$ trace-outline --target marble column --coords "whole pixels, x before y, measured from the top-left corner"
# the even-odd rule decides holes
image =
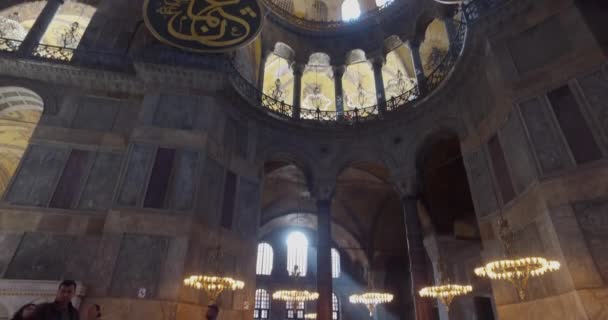
[[[429,285],[429,282],[426,252],[424,245],[424,238],[423,232],[418,214],[417,203],[417,197],[413,194],[404,194],[402,197],[402,202],[405,225],[408,251],[408,258],[411,280],[411,296],[413,309],[412,307],[409,319],[422,320],[427,320],[432,319],[432,309],[431,300],[422,298],[417,294],[421,288]]]
[[[54,17],[60,7],[64,2],[63,0],[48,0],[45,6],[42,11],[39,15],[20,46],[18,51],[19,55],[26,57],[31,55],[42,39],[43,36]]]
[[[422,61],[419,50],[420,46],[420,40],[410,40],[408,43],[411,52],[412,58],[412,62],[417,82],[418,90],[420,95],[424,95],[427,93],[426,82]]]
[[[294,63],[292,66],[294,79],[293,96],[293,100],[292,104],[293,108],[293,112],[292,117],[295,119],[300,119],[301,101],[302,82],[302,78],[305,67],[306,66],[302,64]]]
[[[319,294],[319,298],[317,302],[317,320],[332,320],[332,277],[331,254],[331,198],[317,201],[317,219],[318,223],[317,232],[317,290]]]
[[[334,80],[335,86],[335,98],[336,112],[338,117],[342,117],[344,112],[344,103],[343,88],[342,79],[346,69],[344,65],[340,66],[333,67]]]
[[[384,115],[386,112],[387,103],[386,105],[386,97],[383,77],[382,70],[384,63],[384,58],[376,58],[372,60],[373,71],[374,73],[374,78],[376,89],[376,95],[379,115]]]

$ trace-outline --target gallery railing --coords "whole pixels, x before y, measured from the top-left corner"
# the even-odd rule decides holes
[[[421,93],[428,94],[437,88],[450,73],[457,61],[463,49],[466,36],[466,24],[456,20],[457,26],[453,41],[447,52],[441,59],[437,66],[415,87],[397,96],[391,98],[386,101],[386,110],[382,110],[380,104],[362,108],[357,108],[341,111],[324,111],[317,109],[302,108],[298,110],[292,105],[273,98],[260,91],[256,86],[242,76],[237,65],[231,64],[231,81],[236,90],[253,106],[282,118],[287,118],[297,120],[301,122],[313,122],[325,124],[332,124],[341,123],[347,125],[352,125],[385,117],[387,113],[391,112],[409,105],[425,96]]]
[[[293,25],[304,29],[316,31],[325,31],[334,29],[338,29],[351,26],[355,24],[363,24],[367,21],[376,21],[378,17],[388,11],[384,9],[390,8],[393,12],[400,7],[404,7],[404,1],[392,1],[388,2],[382,6],[361,13],[361,14],[357,19],[341,21],[325,21],[304,19],[296,16],[285,8],[279,5],[273,0],[263,0],[263,2],[268,9],[275,15]]]

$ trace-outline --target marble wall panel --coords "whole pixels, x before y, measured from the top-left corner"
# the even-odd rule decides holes
[[[520,103],[520,109],[529,137],[532,146],[542,174],[544,175],[554,173],[572,166],[573,164],[568,154],[566,146],[558,131],[550,110],[545,102],[538,98],[533,98]]]
[[[97,250],[99,239],[94,237],[81,237],[42,233],[26,233],[6,273],[6,278],[19,279],[50,280],[58,280],[68,278],[72,278],[78,280],[86,280],[90,276],[89,271],[93,263]]]
[[[604,148],[608,148],[608,64],[605,64],[598,70],[588,75],[577,78],[585,98],[594,122],[600,131],[599,135]]]
[[[218,226],[220,222],[220,211],[224,182],[225,170],[218,162],[208,156],[204,163],[200,180],[196,213],[198,222],[202,222],[209,226]]]
[[[467,172],[468,179],[476,212],[478,216],[484,216],[497,209],[496,194],[493,186],[491,173],[489,169],[488,162],[485,149],[480,149],[470,154],[466,155],[464,161]]]
[[[260,186],[258,182],[249,181],[249,180],[241,178],[238,193],[236,215],[237,215],[236,230],[238,234],[245,238],[255,238],[259,222],[260,204]]]
[[[52,194],[57,181],[69,154],[69,150],[65,148],[41,145],[31,145],[29,149],[23,157],[21,166],[6,196],[6,201],[13,204],[21,205],[46,206]]]
[[[176,96],[162,95],[154,115],[153,125],[165,128],[169,128],[185,130],[192,130],[194,127],[194,121],[196,118],[196,107],[194,103],[194,98],[183,96]]]
[[[4,275],[15,253],[23,236],[23,233],[16,233],[0,232],[0,278]]]
[[[507,46],[512,57],[514,63],[521,74],[540,68],[564,55],[572,50],[572,49],[567,37],[555,37],[554,34],[566,34],[567,30],[562,25],[557,14],[513,37],[507,41]]]
[[[173,176],[170,182],[169,191],[167,201],[170,208],[184,211],[192,209],[196,184],[197,168],[199,157],[197,152],[192,151],[178,150],[175,158],[174,165]]]
[[[517,112],[512,112],[504,127],[500,131],[501,144],[503,148],[504,154],[509,167],[510,174],[517,193],[521,193],[536,177],[536,168],[519,116]]]
[[[165,237],[142,235],[126,234],[123,239],[113,274],[112,282],[110,291],[112,295],[117,296],[134,298],[138,298],[140,294],[144,294],[146,298],[154,298],[158,296],[158,289],[162,267],[165,261],[169,244],[169,239]]]
[[[91,171],[87,180],[80,198],[78,207],[83,209],[104,210],[110,209],[116,183],[120,170],[122,159],[122,154],[114,153],[98,153],[94,161]]]
[[[136,145],[131,148],[129,158],[126,167],[125,172],[121,186],[119,190],[117,204],[125,206],[137,206],[141,202],[147,181],[148,172],[154,157],[154,147],[146,145]]]
[[[111,99],[106,99],[94,97],[83,97],[80,101],[78,109],[70,127],[77,129],[103,131],[111,131],[119,110],[119,101]]]
[[[608,281],[608,201],[596,201],[592,202],[583,202],[574,204],[575,214],[594,261],[605,282]]]

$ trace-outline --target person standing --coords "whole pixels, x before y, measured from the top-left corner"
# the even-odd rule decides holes
[[[36,305],[32,303],[30,303],[23,306],[15,313],[11,319],[12,320],[31,320],[35,309],[36,309]]]
[[[206,313],[205,318],[208,320],[216,320],[219,315],[219,308],[217,305],[213,304],[211,305],[209,305]]]
[[[37,306],[32,317],[33,320],[80,320],[79,313],[77,309],[73,307],[71,301],[75,294],[77,286],[76,282],[72,280],[65,280],[60,283],[57,291],[54,302],[41,304]]]

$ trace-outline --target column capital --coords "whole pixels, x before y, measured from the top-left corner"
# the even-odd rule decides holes
[[[294,62],[291,66],[295,77],[300,76],[302,76],[305,69],[305,64],[298,63]]]
[[[342,75],[344,74],[346,70],[346,66],[344,65],[337,65],[332,67],[334,73],[334,77],[336,77],[336,75]]]
[[[419,191],[419,183],[416,175],[410,175],[406,176],[396,176],[390,177],[393,183],[396,190],[402,199],[408,197],[413,198],[417,198]]]
[[[382,68],[385,63],[386,60],[384,56],[376,56],[369,59],[369,60],[374,68]]]
[[[331,200],[334,194],[336,187],[336,179],[325,178],[323,179],[319,179],[313,182],[311,189],[313,197],[318,201],[326,200],[327,201]]]

